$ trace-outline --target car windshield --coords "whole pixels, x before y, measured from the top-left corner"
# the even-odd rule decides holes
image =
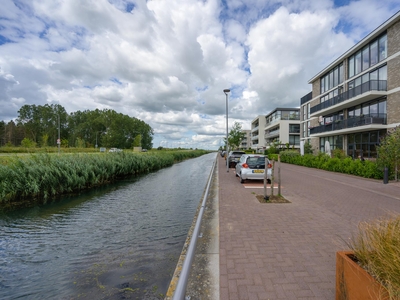
[[[248,157],[247,162],[250,168],[257,168],[262,169],[260,168],[265,168],[265,157],[261,156],[256,156],[258,157]]]

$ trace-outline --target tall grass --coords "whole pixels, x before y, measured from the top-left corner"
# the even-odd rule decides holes
[[[116,153],[109,153],[96,155],[90,154],[68,154],[63,155],[45,154],[35,154],[20,157],[16,156],[5,164],[0,164],[0,205],[13,201],[23,199],[33,199],[42,198],[47,199],[62,194],[74,192],[105,184],[127,176],[142,174],[160,169],[171,165],[175,162],[205,154],[208,152],[201,150],[194,150],[192,151],[160,152],[158,153],[154,152],[145,154],[128,152]]]
[[[355,255],[361,266],[377,279],[387,290],[391,299],[400,299],[400,215],[390,218],[377,220],[373,222],[364,222],[359,224],[358,234],[353,236],[348,246],[354,251]]]

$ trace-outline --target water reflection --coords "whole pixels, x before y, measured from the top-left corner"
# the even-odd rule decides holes
[[[113,185],[54,203],[0,215],[0,298],[57,299],[127,299],[155,299],[162,298],[166,291],[195,212],[205,187],[215,154],[208,154],[138,178],[123,181]]]

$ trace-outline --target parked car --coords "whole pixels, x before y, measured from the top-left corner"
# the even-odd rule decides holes
[[[123,150],[122,149],[114,148],[110,148],[109,152],[122,152]]]
[[[266,156],[257,154],[245,154],[241,156],[241,157],[235,168],[236,177],[240,177],[240,181],[242,184],[246,180],[263,180],[265,171],[265,163],[269,164],[268,165],[267,172],[267,180],[269,184],[271,181],[272,170],[272,166],[269,160]]]
[[[222,150],[224,151],[221,151],[220,155],[222,156],[220,157],[224,157],[226,152],[227,151]]]
[[[230,151],[228,156],[229,162],[229,166],[230,168],[234,168],[242,155],[246,153],[242,151]]]

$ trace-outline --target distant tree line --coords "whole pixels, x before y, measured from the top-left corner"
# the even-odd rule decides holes
[[[97,109],[93,111],[87,110],[74,112],[68,115],[65,108],[58,104],[49,105],[23,105],[18,112],[18,118],[14,121],[6,122],[0,120],[0,146],[29,146],[48,147],[57,146],[58,137],[60,136],[61,147],[95,147],[95,146],[108,148],[113,147],[124,149],[140,146],[147,149],[151,149],[153,145],[153,130],[147,123],[134,117],[130,117],[121,113],[108,109],[101,110]]]

